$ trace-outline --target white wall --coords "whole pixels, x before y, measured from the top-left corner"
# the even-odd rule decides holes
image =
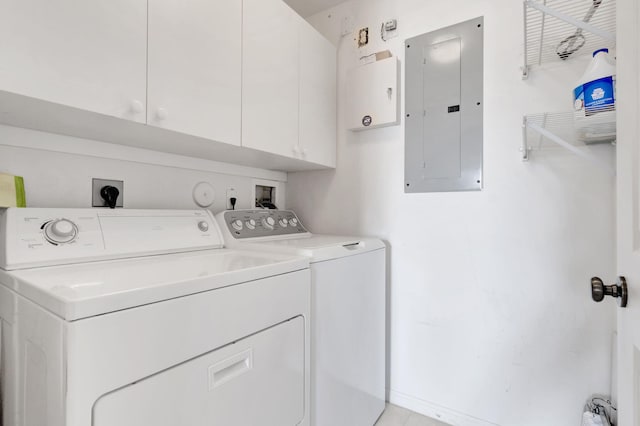
[[[614,303],[595,304],[590,300],[589,279],[594,274],[614,280],[613,178],[567,152],[555,149],[524,163],[519,159],[522,114],[571,109],[570,91],[583,70],[587,59],[534,72],[528,81],[521,81],[522,45],[522,3],[514,0],[355,0],[310,17],[310,21],[339,47],[338,170],[288,174],[288,206],[296,210],[313,232],[377,235],[390,243],[389,319],[389,385],[391,401],[457,425],[494,424],[506,426],[579,425],[582,406],[592,392],[610,393],[610,341],[614,323]],[[403,126],[353,133],[344,130],[346,73],[361,55],[388,48],[403,61],[403,39],[482,15],[485,15],[484,191],[473,193],[404,194],[403,189]],[[350,16],[357,28],[368,24],[374,46],[360,53],[350,37],[338,40],[343,17]],[[376,36],[382,20],[398,17],[401,35],[385,44]]]
[[[284,206],[286,173],[251,168],[122,146],[0,125],[0,172],[24,176],[28,207],[91,207],[92,178],[124,180],[124,208],[198,209],[192,197],[193,187],[199,182],[205,181],[212,184],[216,193],[214,204],[210,208],[214,213],[225,209],[227,188],[236,188],[238,201],[235,208],[249,208],[253,206],[252,202],[254,181],[274,183],[279,201]]]

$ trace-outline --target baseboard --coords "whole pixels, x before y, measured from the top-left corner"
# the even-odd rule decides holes
[[[389,402],[396,405],[403,407],[415,412],[435,419],[454,426],[500,426],[500,425],[473,417],[439,405],[410,396],[393,390],[389,390]]]

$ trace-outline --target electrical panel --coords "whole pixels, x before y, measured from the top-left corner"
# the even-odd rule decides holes
[[[399,78],[400,72],[399,61],[394,57],[387,57],[352,69],[348,75],[348,107],[347,126],[351,131],[364,130],[400,124],[400,113]]]
[[[428,192],[473,191],[482,189],[483,147],[483,33],[484,21],[481,17],[409,39],[405,42],[406,79],[405,100],[405,192]]]

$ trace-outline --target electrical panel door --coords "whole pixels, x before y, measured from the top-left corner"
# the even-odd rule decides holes
[[[405,192],[439,192],[480,190],[482,186],[483,114],[483,17],[469,21],[409,39],[405,42],[406,58]]]

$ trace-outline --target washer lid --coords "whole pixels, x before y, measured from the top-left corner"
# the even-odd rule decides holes
[[[255,250],[267,250],[270,252],[276,252],[301,255],[310,258],[311,262],[317,262],[361,254],[375,250],[381,249],[385,247],[384,243],[380,240],[372,238],[362,238],[356,237],[310,234],[302,236],[291,236],[258,238],[251,240],[245,240],[235,244],[231,241],[227,242],[234,247],[240,247]]]
[[[37,268],[8,272],[0,270],[0,283],[66,320],[71,321],[220,288],[308,268],[309,260],[303,257],[224,249],[215,249],[196,252],[162,255],[123,260],[96,262],[73,265]]]

